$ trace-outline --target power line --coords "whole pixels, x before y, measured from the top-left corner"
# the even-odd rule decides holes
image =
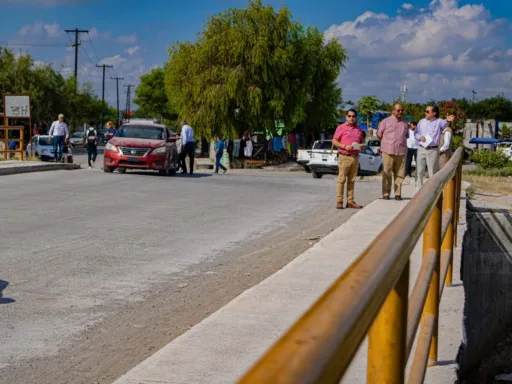
[[[113,65],[109,65],[103,64],[101,65],[95,65],[97,66],[95,67],[102,68],[103,72],[102,79],[103,79],[102,86],[102,101],[104,101],[105,87],[105,72],[106,68],[113,68]]]
[[[79,42],[79,34],[82,33],[88,33],[88,30],[80,30],[76,28],[77,29],[71,30],[65,30],[66,33],[74,33],[75,35],[75,43],[72,45],[75,49],[75,89],[77,89],[78,83],[78,48],[80,44],[81,46],[81,42]]]

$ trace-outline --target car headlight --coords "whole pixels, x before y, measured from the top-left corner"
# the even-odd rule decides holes
[[[166,152],[166,147],[164,146],[160,147],[159,147],[153,150],[152,153],[156,155],[163,154]]]
[[[114,152],[118,152],[118,148],[114,145],[110,143],[107,143],[105,147],[106,150]]]

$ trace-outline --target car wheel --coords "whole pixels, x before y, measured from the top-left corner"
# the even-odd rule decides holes
[[[323,176],[323,174],[312,171],[311,170],[313,178],[318,179],[322,178]]]
[[[112,167],[104,166],[103,169],[105,173],[112,173],[114,171],[114,167]]]
[[[311,170],[308,166],[304,165],[303,167],[305,171],[305,172],[310,173],[311,173]]]
[[[122,174],[126,173],[126,169],[124,168],[118,168],[118,173]]]

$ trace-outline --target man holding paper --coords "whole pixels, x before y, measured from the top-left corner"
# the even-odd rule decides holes
[[[354,109],[350,109],[346,115],[347,121],[339,126],[337,128],[332,141],[333,146],[338,147],[338,165],[339,171],[337,183],[337,202],[336,209],[344,209],[343,202],[344,186],[347,182],[347,208],[360,209],[363,207],[354,202],[354,196],[355,182],[357,177],[359,165],[359,153],[365,146],[361,144],[363,141],[363,132],[357,124],[357,113]]]
[[[439,156],[439,148],[441,137],[441,133],[455,118],[454,114],[449,116],[444,120],[439,118],[440,112],[438,106],[430,105],[425,109],[425,118],[419,122],[415,130],[415,137],[419,142],[419,146],[417,156],[417,183],[416,187],[419,188],[423,185],[423,181],[426,165],[430,178],[439,171],[440,167]]]
[[[408,122],[401,117],[405,109],[400,103],[396,103],[393,108],[391,116],[381,121],[377,131],[377,137],[381,142],[381,148],[383,164],[382,187],[383,200],[389,200],[391,192],[392,176],[394,177],[394,192],[395,200],[402,200],[401,193],[402,184],[405,178],[405,160],[408,150],[407,143],[407,139],[409,135]]]

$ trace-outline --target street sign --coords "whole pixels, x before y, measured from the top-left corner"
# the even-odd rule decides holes
[[[4,112],[6,118],[31,118],[30,109],[30,96],[26,95],[4,95]]]

